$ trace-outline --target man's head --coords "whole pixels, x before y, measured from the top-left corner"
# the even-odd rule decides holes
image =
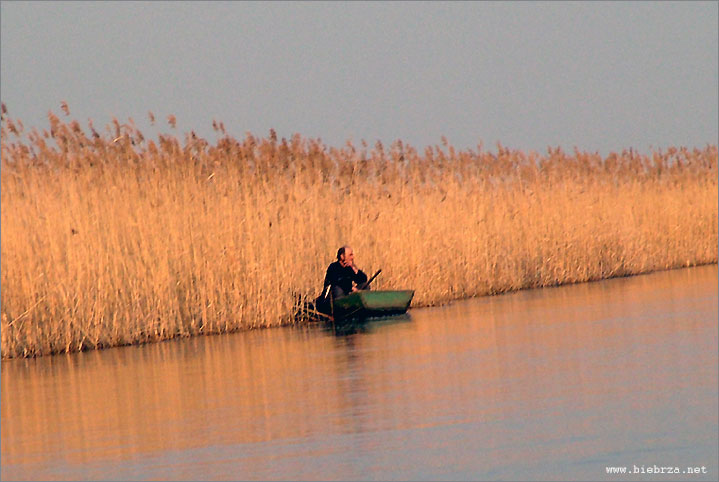
[[[354,256],[352,248],[348,245],[345,245],[338,249],[337,255],[337,259],[342,266],[349,266],[353,264],[354,260]]]

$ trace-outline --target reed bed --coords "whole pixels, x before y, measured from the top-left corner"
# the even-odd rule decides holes
[[[402,143],[333,147],[298,135],[280,141],[272,130],[267,137],[232,138],[217,122],[218,139],[214,144],[189,132],[182,141],[165,133],[150,141],[131,122],[107,126],[104,134],[49,114],[49,130],[24,132],[20,121],[10,119],[3,105],[1,188],[1,298],[2,358],[33,356],[296,323],[296,307],[319,294],[325,269],[341,244],[352,244],[359,265],[368,273],[383,269],[375,288],[416,290],[413,306],[426,306],[463,298],[717,262],[717,147],[675,148],[643,154],[628,150],[602,157],[593,153],[549,149],[546,154],[525,153],[498,145],[496,152],[454,149],[446,140],[421,152]]]

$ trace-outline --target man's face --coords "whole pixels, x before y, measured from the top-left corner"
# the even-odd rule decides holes
[[[341,257],[341,264],[344,266],[349,266],[353,264],[354,258],[354,254],[352,249],[351,248],[347,248],[344,253]]]

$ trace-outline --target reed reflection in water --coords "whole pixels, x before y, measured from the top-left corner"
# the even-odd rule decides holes
[[[714,480],[717,476],[717,269],[716,265],[600,282],[522,292],[459,302],[445,307],[413,310],[409,318],[371,323],[353,333],[338,334],[318,326],[264,330],[28,360],[13,360],[2,363],[2,479],[296,479],[622,480],[605,472],[605,466],[707,466],[708,475],[686,476],[687,480]]]

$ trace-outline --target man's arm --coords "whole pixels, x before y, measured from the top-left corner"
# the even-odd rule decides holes
[[[367,275],[361,270],[358,269],[356,273],[355,274],[354,279],[353,281],[359,286],[367,281],[368,279]]]

